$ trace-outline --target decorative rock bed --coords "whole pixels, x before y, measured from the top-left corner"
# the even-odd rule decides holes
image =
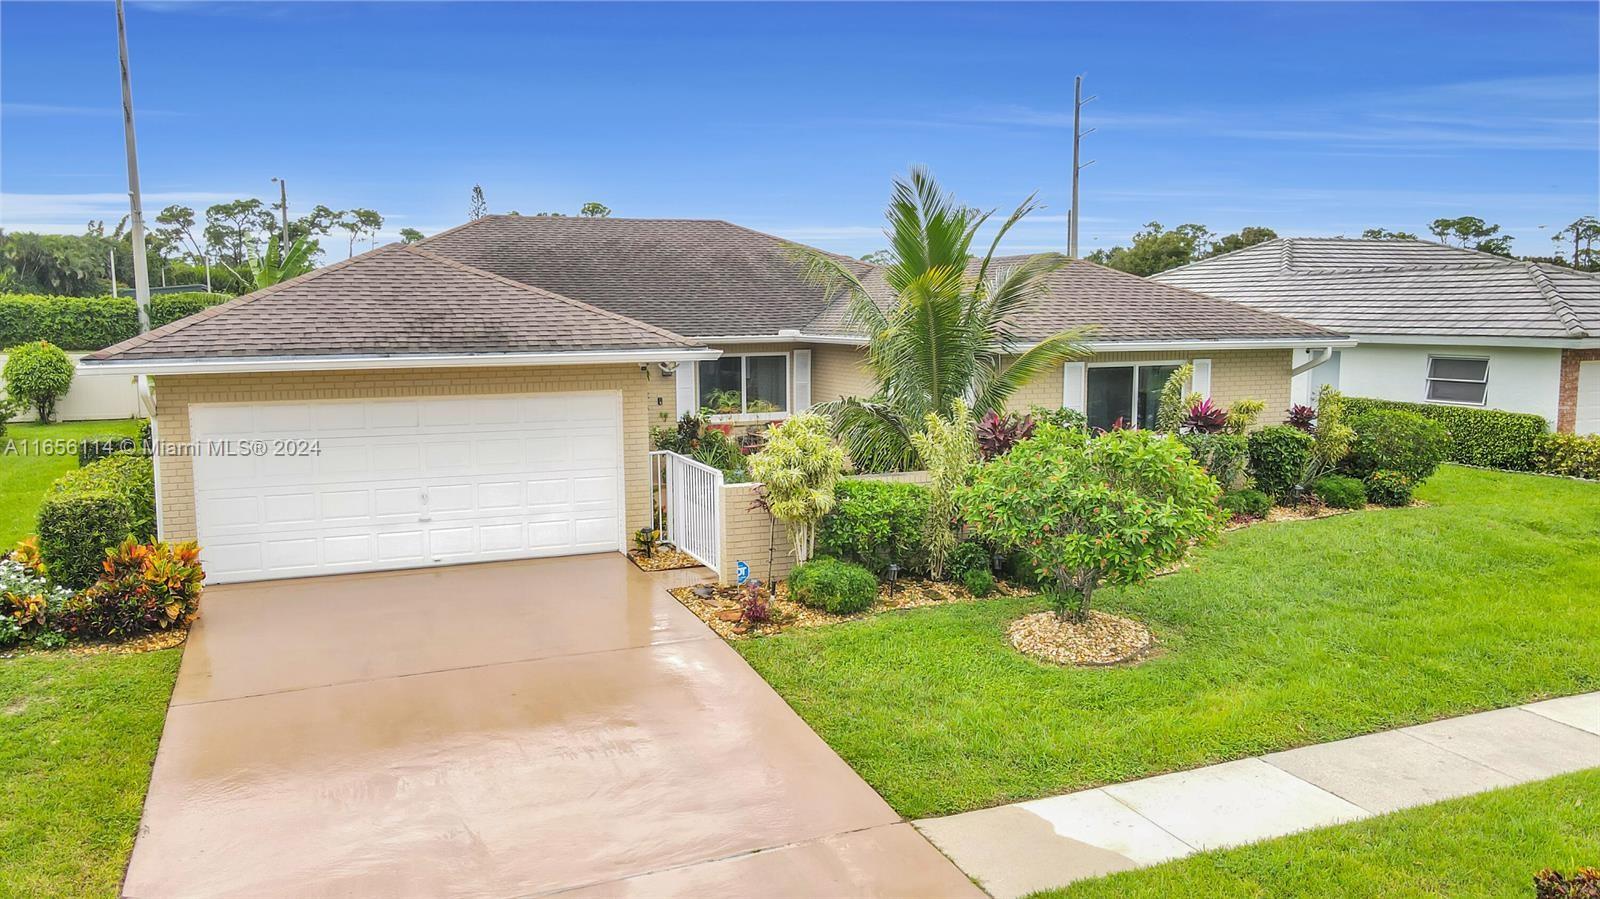
[[[673,589],[670,594],[727,640],[770,635],[790,629],[824,626],[900,610],[962,602],[973,602],[1004,597],[1033,595],[1033,591],[1001,582],[989,597],[974,597],[959,584],[902,577],[894,586],[892,593],[888,585],[880,585],[878,598],[868,610],[850,615],[837,615],[802,605],[790,598],[785,584],[780,583],[777,594],[768,598],[771,617],[767,622],[756,624],[743,621],[741,612],[742,587],[721,587],[709,584]]]
[[[663,546],[656,549],[652,555],[646,556],[637,550],[630,550],[627,555],[640,569],[653,572],[683,569],[701,566],[701,562],[683,551],[669,546]]]
[[[1131,619],[1091,610],[1084,622],[1064,620],[1051,611],[1035,613],[1016,619],[1008,629],[1008,637],[1013,647],[1027,656],[1052,664],[1078,666],[1108,666],[1135,662],[1147,656],[1155,645],[1154,637],[1145,625]]]

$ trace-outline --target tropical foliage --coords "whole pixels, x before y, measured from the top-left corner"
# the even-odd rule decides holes
[[[985,254],[975,259],[976,236],[992,215],[959,204],[921,168],[896,181],[887,211],[888,261],[879,268],[889,295],[875,297],[853,267],[828,254],[798,246],[792,250],[809,275],[831,293],[849,295],[848,320],[868,336],[868,365],[877,385],[876,395],[821,404],[817,409],[831,419],[857,468],[870,471],[905,470],[919,463],[911,438],[931,414],[948,418],[953,400],[964,399],[977,417],[1002,409],[1017,389],[1045,371],[1086,355],[1083,331],[1062,332],[1028,347],[1014,329],[1014,322],[1048,295],[1047,278],[1067,262],[1060,254],[1045,254],[1014,260],[996,258],[997,245],[1015,225],[1038,207],[1030,196],[1000,224]]]
[[[280,253],[279,236],[273,233],[268,239],[265,253],[251,258],[250,275],[254,286],[258,289],[269,287],[311,271],[314,266],[313,258],[316,248],[315,242],[303,238],[293,241],[285,252]]]
[[[1176,441],[1147,431],[1119,430],[1091,438],[1082,432],[1046,426],[1007,454],[978,467],[971,486],[957,490],[957,502],[974,532],[983,540],[1024,557],[1039,578],[1046,597],[1059,616],[1084,620],[1099,585],[1137,583],[1182,558],[1193,544],[1212,535],[1219,528],[1218,485],[1189,456],[1188,450]]]
[[[944,579],[946,560],[957,542],[957,510],[954,497],[956,489],[966,484],[970,472],[978,459],[978,449],[971,411],[959,400],[955,400],[948,420],[932,414],[927,416],[924,432],[912,435],[912,441],[929,475],[929,507],[923,530],[927,549],[930,574],[936,579]]]
[[[7,394],[10,402],[33,409],[41,422],[48,422],[53,414],[57,401],[67,393],[74,377],[75,365],[63,350],[45,341],[36,341],[6,349],[7,360],[0,374],[4,379]]]
[[[788,525],[796,563],[806,562],[813,555],[817,525],[833,506],[835,486],[846,471],[844,452],[831,437],[827,421],[814,413],[800,413],[780,423],[770,430],[765,447],[750,458],[751,474],[765,486],[767,504],[772,515]]]

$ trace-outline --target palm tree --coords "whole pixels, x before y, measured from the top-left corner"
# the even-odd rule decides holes
[[[911,435],[920,431],[928,414],[949,418],[954,400],[964,400],[976,417],[1002,409],[1016,390],[1044,371],[1090,354],[1084,343],[1089,329],[1071,329],[1030,345],[1014,332],[1015,319],[1048,296],[1047,278],[1068,262],[1061,254],[1040,254],[1007,264],[995,259],[996,247],[1014,225],[1038,207],[1031,195],[1002,223],[982,259],[973,258],[975,235],[993,214],[957,204],[923,168],[914,168],[907,179],[896,178],[887,213],[888,260],[880,269],[894,300],[880,307],[859,275],[837,257],[800,246],[792,249],[810,278],[833,294],[850,293],[848,321],[868,335],[868,366],[879,388],[871,399],[851,398],[820,404],[817,410],[830,417],[855,466],[866,471],[902,470],[918,464]]]
[[[287,251],[280,256],[278,235],[274,234],[269,236],[265,255],[253,258],[250,273],[255,287],[259,289],[271,286],[311,271],[314,267],[311,257],[315,244],[304,238],[297,239],[290,244]]]

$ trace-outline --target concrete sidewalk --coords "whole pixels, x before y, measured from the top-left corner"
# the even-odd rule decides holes
[[[1054,797],[916,822],[916,827],[997,899],[1008,899],[1082,879],[1160,863],[1199,851],[1239,845],[1600,765],[1600,691],[1450,719]]]

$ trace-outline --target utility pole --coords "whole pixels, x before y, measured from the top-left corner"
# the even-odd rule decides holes
[[[111,287],[111,297],[117,297],[117,286],[115,264],[115,249],[108,249],[109,268]]]
[[[1093,164],[1093,160],[1081,163],[1081,138],[1096,130],[1092,128],[1087,131],[1081,130],[1081,118],[1082,106],[1096,99],[1093,95],[1085,99],[1082,94],[1083,75],[1075,76],[1074,114],[1073,119],[1073,156],[1071,186],[1071,206],[1069,211],[1068,234],[1068,245],[1069,257],[1075,259],[1079,258],[1079,183],[1081,170]]]
[[[134,277],[134,288],[140,333],[150,331],[149,286],[141,197],[139,181],[133,109],[123,0],[116,0],[115,4],[117,19],[121,81],[130,202],[131,231]]]
[[[279,184],[280,188],[281,231],[280,242],[280,256],[279,263],[286,259],[289,248],[287,198],[286,200],[286,181],[274,176],[271,180]]]

